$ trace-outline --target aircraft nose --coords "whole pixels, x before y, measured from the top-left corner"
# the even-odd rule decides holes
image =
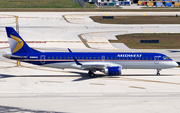
[[[179,66],[177,62],[173,61],[172,64],[173,67],[178,67]]]

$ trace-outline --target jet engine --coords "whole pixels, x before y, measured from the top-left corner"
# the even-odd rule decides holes
[[[103,71],[105,72],[105,73],[109,75],[121,75],[121,67],[117,66],[115,67],[109,67]]]

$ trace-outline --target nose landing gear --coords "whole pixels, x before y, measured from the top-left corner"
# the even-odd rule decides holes
[[[155,75],[160,75],[160,73],[161,69],[157,69],[157,74]]]

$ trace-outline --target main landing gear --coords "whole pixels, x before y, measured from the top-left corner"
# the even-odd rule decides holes
[[[161,69],[157,69],[157,75],[161,75],[160,74]]]
[[[90,69],[88,73],[91,78],[94,78],[95,76],[94,72],[91,70]]]

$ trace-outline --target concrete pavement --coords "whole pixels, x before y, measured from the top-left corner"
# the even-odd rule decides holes
[[[107,113],[112,112],[116,113],[123,112],[132,113],[136,112],[149,113],[155,112],[162,113],[175,113],[180,111],[180,83],[180,72],[179,68],[167,69],[161,71],[161,76],[156,76],[156,70],[122,70],[123,75],[119,76],[105,76],[103,73],[97,72],[97,77],[92,79],[87,76],[87,71],[68,69],[63,70],[36,66],[25,63],[21,63],[22,66],[17,66],[16,61],[5,59],[1,55],[9,51],[10,52],[8,43],[0,43],[0,112],[35,112],[53,113],[57,112],[64,113],[102,113],[100,112]],[[0,12],[0,41],[8,41],[6,36],[4,26],[11,26],[16,27],[16,23],[14,15],[18,16],[19,31],[24,40],[29,41],[46,41],[46,43],[27,43],[32,47],[36,48],[41,51],[67,51],[67,48],[71,48],[74,51],[132,51],[157,52],[164,53],[173,58],[174,60],[179,61],[179,49],[173,50],[166,49],[162,50],[134,50],[130,49],[123,44],[119,45],[111,45],[107,40],[115,39],[115,35],[133,33],[156,33],[154,32],[176,33],[180,32],[179,25],[108,25],[93,22],[88,16],[94,16],[107,14],[110,15],[142,15],[145,13],[148,15],[174,15],[180,12],[161,12],[157,13],[151,12],[148,13],[144,12],[127,12],[117,13],[107,12],[103,13],[89,12],[85,13],[81,12],[25,12],[27,13],[19,12]],[[85,40],[89,47],[81,41]],[[78,35],[82,34],[82,40]]]

